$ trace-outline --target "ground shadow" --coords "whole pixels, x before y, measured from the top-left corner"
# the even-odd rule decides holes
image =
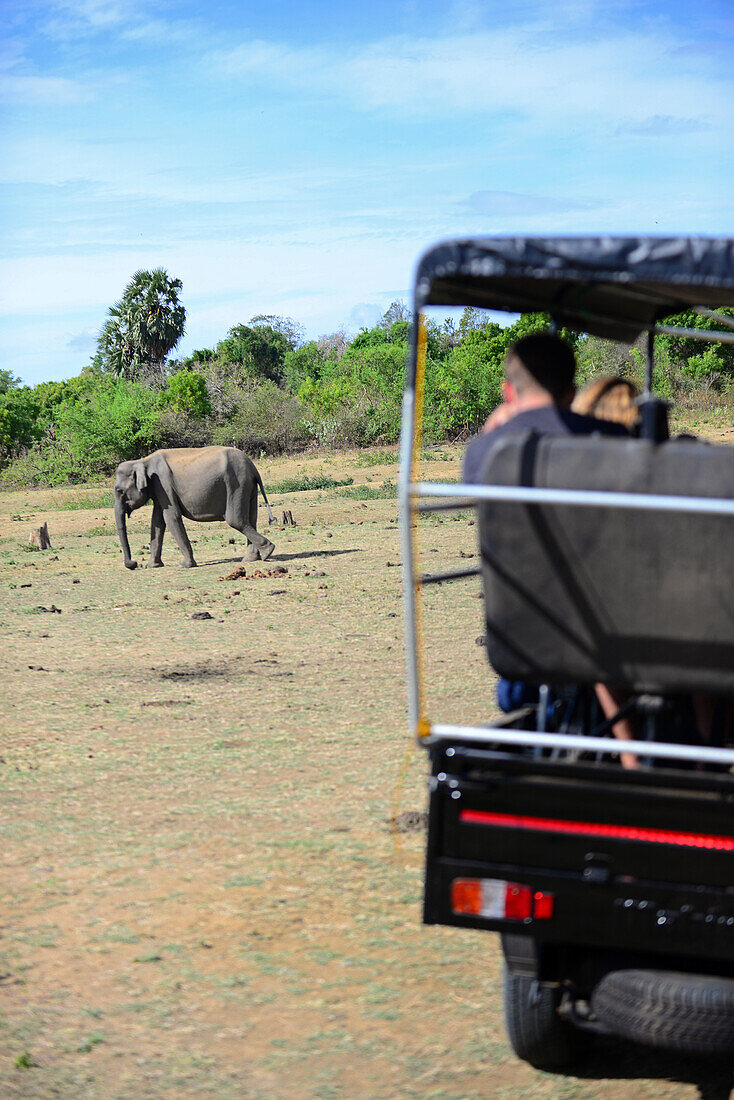
[[[306,551],[292,554],[276,553],[266,561],[249,562],[243,563],[241,555],[224,559],[208,560],[197,564],[200,569],[207,566],[234,565],[245,564],[255,568],[266,569],[284,562],[306,559],[325,558],[347,554],[364,552],[362,548],[353,548],[351,549],[343,549]]]
[[[359,553],[364,552],[363,548],[350,548],[346,549],[322,550],[307,551],[291,554],[285,554],[285,553],[274,555],[272,560],[276,559],[281,562],[286,561],[290,561],[302,559],[339,556],[344,554]]]
[[[582,1064],[575,1067],[572,1076],[584,1080],[626,1080],[649,1079],[689,1084],[697,1087],[699,1100],[729,1100],[734,1090],[734,1072],[731,1059],[706,1059],[683,1055],[668,1051],[652,1050],[616,1039],[598,1036],[591,1038],[587,1057]]]

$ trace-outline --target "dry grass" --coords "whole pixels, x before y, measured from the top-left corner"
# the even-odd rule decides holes
[[[188,525],[200,569],[179,571],[177,549],[166,539],[163,570],[125,572],[102,488],[0,495],[0,604],[7,641],[1,658],[6,717],[0,750],[3,846],[0,1047],[0,1093],[3,1097],[124,1100],[151,1098],[481,1098],[695,1097],[697,1067],[601,1047],[586,1079],[539,1074],[514,1060],[501,1029],[499,948],[493,936],[420,925],[423,838],[419,831],[393,835],[389,817],[424,810],[425,759],[409,746],[405,726],[396,508],[394,498],[351,499],[330,489],[273,496],[274,511],[291,508],[299,526],[275,532],[276,554],[257,577],[222,580],[238,566],[242,540],[223,525]],[[476,582],[431,589],[428,596],[434,694],[443,696],[443,712],[470,720],[489,716],[493,682],[475,640],[482,628]],[[384,459],[328,454],[261,464],[267,484],[298,476],[354,477],[354,485],[378,488],[395,477],[394,452]],[[471,516],[430,521],[422,537],[427,560],[447,565],[475,549]],[[47,519],[54,550],[25,552],[28,529]],[[457,452],[441,453],[427,468],[435,478],[458,475]],[[147,542],[148,514],[130,521],[133,551]],[[395,792],[408,749],[405,779]]]

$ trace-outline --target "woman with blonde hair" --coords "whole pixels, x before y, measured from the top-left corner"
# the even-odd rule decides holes
[[[638,417],[637,399],[640,393],[634,383],[621,376],[607,376],[591,381],[576,394],[571,407],[574,412],[621,424],[631,430],[636,424]]]

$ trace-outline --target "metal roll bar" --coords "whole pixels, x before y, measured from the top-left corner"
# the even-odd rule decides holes
[[[591,751],[617,755],[623,751],[637,753],[644,757],[693,761],[734,766],[734,750],[641,741],[624,742],[606,738],[466,726],[430,721],[426,713],[423,674],[424,637],[421,593],[423,585],[478,576],[479,569],[454,570],[441,574],[422,574],[419,568],[418,519],[421,514],[470,508],[485,500],[581,507],[620,508],[730,516],[734,517],[734,500],[578,490],[420,482],[418,478],[421,445],[426,351],[426,320],[416,307],[405,391],[403,399],[398,490],[401,536],[405,652],[409,723],[419,742],[426,747],[437,740],[494,741],[501,744]],[[734,341],[734,334],[659,325],[653,331],[730,343]],[[651,360],[648,356],[647,381],[651,383]],[[433,498],[432,503],[422,503],[424,498]],[[701,308],[696,311],[710,315]]]

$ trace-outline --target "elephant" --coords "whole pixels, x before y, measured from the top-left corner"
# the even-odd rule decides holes
[[[274,519],[260,475],[251,459],[236,447],[210,446],[201,448],[174,448],[158,450],[141,459],[123,462],[117,467],[114,487],[115,517],[118,536],[123,550],[125,568],[135,569],[138,563],[132,558],[126,528],[126,517],[151,499],[153,503],[148,568],[162,567],[161,552],[164,533],[168,525],[183,556],[182,567],[188,568],[197,566],[182,518],[205,522],[225,520],[231,527],[245,535],[249,543],[244,561],[266,560],[273,552],[274,544],[256,531],[259,487],[268,510],[270,524]]]

